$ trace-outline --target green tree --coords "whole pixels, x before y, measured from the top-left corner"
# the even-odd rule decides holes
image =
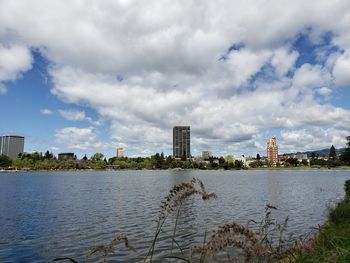
[[[96,153],[91,157],[91,161],[102,161],[104,157],[105,156],[101,153]]]
[[[244,164],[243,161],[239,160],[235,160],[234,165],[234,166],[236,169],[240,169],[244,168]]]
[[[298,166],[299,164],[299,163],[298,159],[294,158],[288,158],[285,162],[290,164],[292,166]]]
[[[258,160],[254,161],[253,161],[249,163],[249,166],[252,168],[262,167],[264,164],[262,161]]]
[[[302,161],[302,165],[306,166],[310,165],[309,164],[307,159],[303,159]]]
[[[37,161],[42,159],[42,153],[36,152],[32,152],[34,153],[31,153],[29,158],[33,160],[33,161]]]
[[[44,159],[53,159],[53,154],[51,153],[47,150],[44,155]]]
[[[7,168],[11,166],[12,164],[12,163],[11,159],[7,156],[5,155],[1,155],[0,158],[0,167],[5,168]]]
[[[259,152],[256,156],[256,159],[259,160],[261,159]]]
[[[219,159],[219,164],[222,165],[225,163],[225,159],[222,155]]]
[[[347,142],[346,144],[347,148],[345,150],[342,154],[341,156],[341,160],[347,164],[348,165],[350,165],[350,136],[347,136],[346,138]]]
[[[336,158],[337,154],[336,155],[336,150],[333,144],[330,149],[329,156],[329,158],[334,159]]]

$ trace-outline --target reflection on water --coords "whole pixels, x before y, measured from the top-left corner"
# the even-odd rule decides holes
[[[249,219],[259,220],[263,216],[265,204],[270,203],[279,207],[274,216],[282,222],[286,216],[290,217],[288,231],[296,236],[308,233],[315,226],[324,222],[328,203],[343,197],[343,184],[350,176],[350,171],[121,171],[119,172],[44,173],[0,174],[0,262],[38,262],[47,261],[58,256],[71,256],[81,260],[90,247],[97,244],[108,244],[115,235],[123,233],[127,235],[131,242],[137,249],[136,253],[120,249],[117,254],[110,257],[118,262],[139,262],[146,254],[154,234],[160,202],[173,185],[197,177],[203,180],[208,190],[216,193],[218,198],[205,203],[197,197],[189,200],[183,205],[178,224],[178,240],[182,246],[186,247],[203,241],[204,232],[220,224],[234,221],[245,224]],[[169,247],[175,217],[170,217],[159,239],[158,253],[165,253],[164,249]]]

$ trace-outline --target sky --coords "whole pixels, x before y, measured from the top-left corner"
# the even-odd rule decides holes
[[[127,156],[148,156],[157,152],[172,153],[172,128],[176,125],[191,125],[191,155],[198,155],[206,149],[217,155],[265,155],[266,140],[276,135],[280,153],[322,149],[333,145],[337,148],[345,147],[345,137],[350,135],[350,0],[291,1],[281,0],[170,0],[103,0],[29,0],[0,0],[0,135],[25,135],[25,151],[75,152],[80,157],[100,151],[109,157],[114,156],[116,147],[124,147]]]

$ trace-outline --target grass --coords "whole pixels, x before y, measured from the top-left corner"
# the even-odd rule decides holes
[[[287,227],[288,216],[283,223],[279,223],[272,217],[272,212],[278,208],[271,205],[266,205],[265,214],[260,222],[250,220],[246,225],[230,222],[218,226],[210,232],[205,232],[203,242],[196,244],[192,244],[191,248],[182,248],[177,239],[176,233],[182,205],[190,198],[197,196],[206,201],[216,197],[215,193],[207,192],[203,183],[200,179],[193,178],[190,182],[186,182],[173,186],[169,193],[161,202],[155,234],[143,263],[162,262],[180,262],[195,263],[224,262],[256,262],[277,263],[350,262],[350,180],[345,182],[346,198],[330,211],[328,222],[320,229],[315,237],[310,240],[297,242],[292,246],[290,240],[283,238]],[[109,244],[92,247],[86,256],[85,262],[91,262],[90,257],[94,255],[99,255],[100,262],[107,262],[108,255],[116,255],[115,247],[122,245],[131,251],[136,251],[130,243],[126,235],[118,235]],[[176,218],[171,237],[171,245],[166,256],[157,256],[157,242],[160,235],[171,214]],[[61,257],[51,261],[68,261],[76,263],[75,258]]]
[[[321,228],[315,237],[311,240],[298,245],[300,246],[294,251],[295,259],[291,262],[300,263],[334,262],[345,263],[350,262],[350,179],[345,184],[345,190],[346,194],[345,199],[330,211],[328,222]]]

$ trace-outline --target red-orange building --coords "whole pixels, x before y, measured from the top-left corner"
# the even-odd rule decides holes
[[[267,141],[267,160],[269,164],[276,164],[278,161],[278,148],[276,140],[276,137],[273,137]]]

